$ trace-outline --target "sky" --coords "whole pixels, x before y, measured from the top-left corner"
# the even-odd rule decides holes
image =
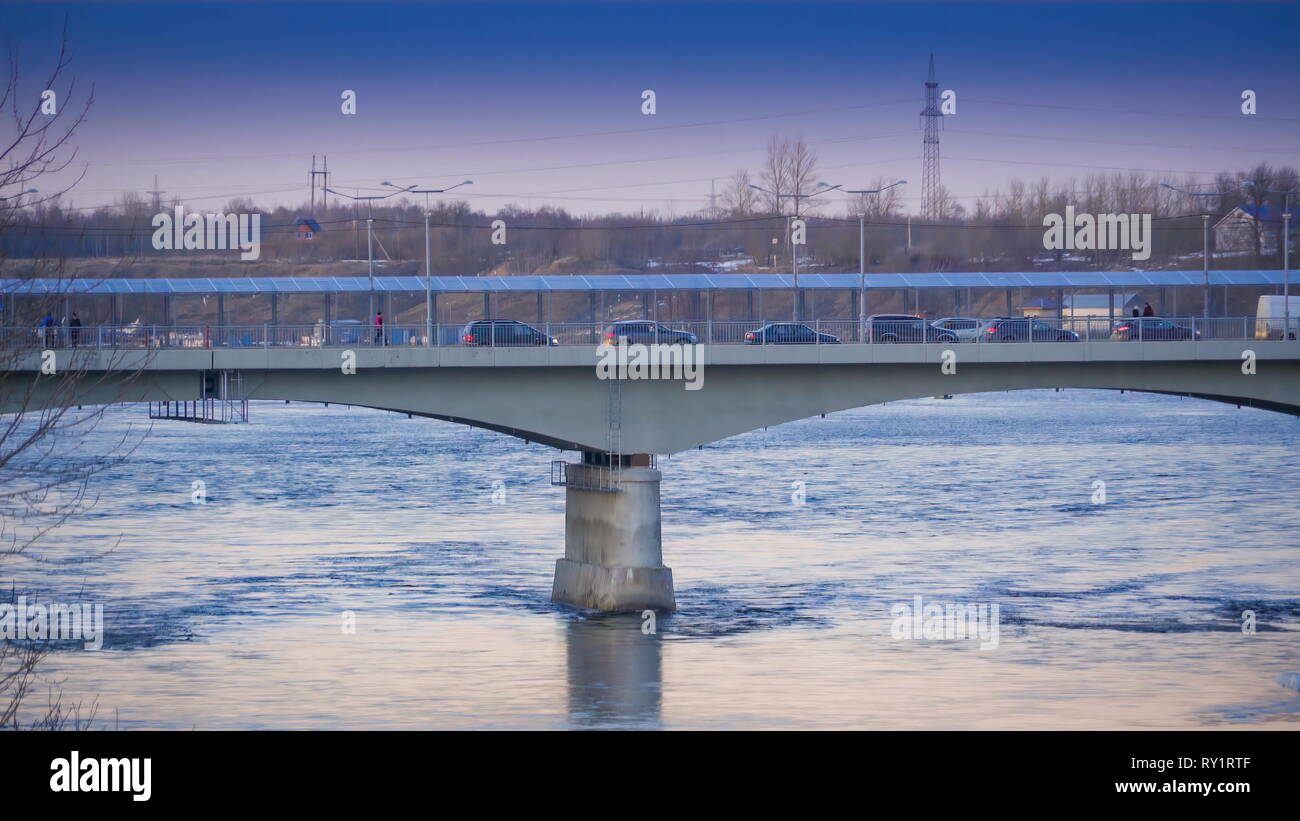
[[[77,88],[72,106],[93,83],[94,104],[77,138],[75,206],[96,206],[154,186],[197,210],[217,208],[234,196],[248,196],[264,207],[306,203],[311,155],[328,156],[333,186],[353,193],[378,194],[381,181],[440,188],[472,178],[457,194],[479,209],[549,204],[576,213],[696,213],[739,167],[758,172],[769,137],[803,137],[818,152],[821,178],[848,188],[867,188],[875,178],[905,179],[904,208],[919,210],[923,89],[929,55],[934,53],[939,88],[956,92],[956,113],[943,118],[941,182],[963,204],[1014,179],[1067,178],[1105,169],[1211,176],[1263,162],[1300,165],[1300,3],[871,3],[330,3],[0,3],[0,44],[20,57],[22,93],[37,101],[66,17]],[[1256,91],[1258,114],[1241,114],[1241,92]],[[343,90],[357,92],[357,114],[341,113]],[[642,114],[642,91],[655,91],[656,113]],[[831,208],[847,208],[847,198],[833,194]]]

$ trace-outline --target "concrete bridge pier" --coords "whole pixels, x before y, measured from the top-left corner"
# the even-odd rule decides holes
[[[644,610],[676,610],[671,568],[663,566],[660,497],[661,472],[649,466],[649,457],[623,457],[630,463],[613,470],[606,464],[598,464],[602,454],[585,454],[584,463],[566,466],[566,504],[565,557],[557,560],[552,600],[582,608],[611,611]]]

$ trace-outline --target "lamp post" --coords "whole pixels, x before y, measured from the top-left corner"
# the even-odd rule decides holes
[[[1284,324],[1283,339],[1291,338],[1289,290],[1289,256],[1290,234],[1289,225],[1291,217],[1289,197],[1300,193],[1300,191],[1279,191],[1267,190],[1263,193],[1283,195],[1283,232],[1282,236],[1283,250],[1283,285],[1284,307]],[[1254,182],[1250,180],[1243,180],[1243,184],[1254,187]]]
[[[1209,213],[1204,212],[1201,214],[1203,231],[1203,266],[1204,286],[1203,317],[1208,320],[1210,313],[1210,283],[1208,269],[1208,247]],[[1201,192],[1191,192],[1162,182],[1160,186],[1193,198],[1198,197],[1217,196],[1216,194]]]
[[[779,214],[780,200],[784,198],[794,199],[795,203],[794,214],[788,219],[787,236],[791,237],[789,244],[791,252],[793,286],[793,296],[792,319],[797,322],[799,318],[798,256],[792,234],[793,228],[793,221],[799,218],[799,210],[801,200],[817,196],[842,187],[838,185],[832,185],[823,181],[818,183],[818,190],[808,193],[795,193],[783,194],[772,191],[750,183],[749,188],[768,194],[776,199]]]
[[[369,202],[388,198],[394,194],[379,196],[374,195],[360,196],[349,195],[345,193],[331,189],[327,187],[325,191],[356,201],[367,201],[368,205],[367,227],[368,247],[368,274],[369,296],[369,317],[367,321],[373,324],[375,319],[374,266],[373,251],[372,212]]]
[[[419,189],[414,186],[404,187],[397,186],[386,180],[383,185],[395,188],[400,192],[416,193],[425,195],[426,205],[424,213],[426,264],[425,268],[426,294],[426,346],[433,346],[433,318],[431,292],[431,245],[430,222],[431,215],[428,194],[441,194],[464,185],[472,184],[472,180],[466,180],[462,182],[444,189]]]
[[[1284,338],[1291,338],[1289,300],[1289,255],[1290,233],[1289,225],[1291,218],[1288,200],[1283,214],[1284,272],[1283,288],[1284,292],[1284,303],[1285,329]]]
[[[865,212],[858,212],[860,231],[860,303],[859,318],[860,328],[866,319],[865,308],[866,303],[865,296]],[[863,189],[857,190],[843,189],[845,193],[862,196],[869,195],[878,195],[882,192],[896,186],[906,184],[907,180],[900,180],[879,189]]]

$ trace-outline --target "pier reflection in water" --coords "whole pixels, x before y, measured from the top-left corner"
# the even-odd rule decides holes
[[[636,613],[598,614],[569,621],[566,627],[568,707],[570,720],[576,727],[655,727],[660,723],[662,700],[662,640],[659,633],[643,632],[643,619]]]

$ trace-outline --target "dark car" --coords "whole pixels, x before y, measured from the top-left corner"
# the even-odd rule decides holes
[[[784,323],[770,323],[745,334],[745,344],[838,344],[841,340],[837,337],[816,331],[805,324],[788,322]]]
[[[1072,331],[1061,329],[1040,320],[1028,317],[1008,317],[993,320],[984,327],[980,335],[980,342],[1079,342],[1079,335]]]
[[[1135,317],[1116,322],[1112,330],[1111,339],[1118,341],[1181,340],[1190,340],[1199,338],[1199,332],[1165,318],[1155,317]]]
[[[515,320],[482,320],[470,322],[461,330],[461,342],[467,345],[500,347],[517,346],[535,346],[558,345],[558,341],[548,336],[535,328]]]
[[[619,344],[619,339],[626,339],[629,344],[698,344],[698,339],[695,334],[684,331],[670,329],[656,322],[647,320],[629,321],[616,322],[606,327],[604,331],[603,344]]]
[[[869,341],[884,343],[913,342],[957,342],[959,338],[953,331],[934,327],[924,318],[913,315],[894,315],[882,314],[868,317],[867,332]]]

